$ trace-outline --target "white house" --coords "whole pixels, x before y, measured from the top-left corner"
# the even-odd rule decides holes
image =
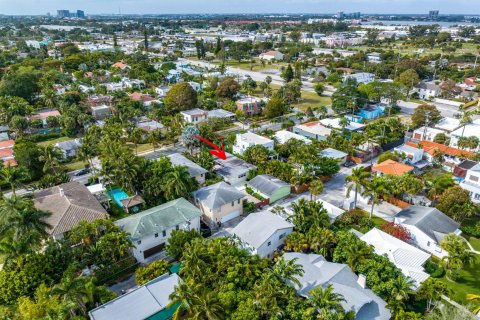
[[[171,88],[170,86],[160,86],[155,88],[155,93],[159,96],[157,97],[161,98],[165,97],[168,92]]]
[[[412,279],[415,283],[415,288],[418,288],[422,282],[429,278],[429,274],[426,273],[423,266],[430,257],[431,255],[407,243],[384,232],[376,228],[374,228],[359,238],[362,239],[361,240],[374,247],[375,253],[382,256],[385,256],[401,270],[404,275]]]
[[[404,144],[394,148],[394,152],[396,152],[404,156],[405,158],[404,162],[407,164],[413,165],[419,162],[423,159],[424,152],[423,149],[417,148]]]
[[[464,180],[460,182],[459,186],[463,189],[469,192],[470,195],[473,202],[478,203],[480,203],[480,165],[476,163],[476,165],[469,169],[468,169]]]
[[[378,63],[382,62],[381,55],[382,54],[374,52],[366,55],[368,62],[377,63]]]
[[[217,165],[214,168],[214,172],[218,175],[223,178],[224,181],[233,186],[237,186],[244,185],[247,179],[248,173],[253,170],[256,170],[256,167],[249,163],[226,152],[227,159],[225,160],[218,158],[214,159]]]
[[[187,167],[188,172],[191,177],[196,179],[201,186],[205,183],[205,178],[206,174],[208,171],[202,167],[187,158],[183,155],[179,153],[168,154],[167,156],[170,160],[173,166],[182,166]]]
[[[190,81],[188,82],[191,87],[197,92],[201,90],[202,88],[200,83],[192,81]]]
[[[341,164],[345,163],[347,159],[348,154],[339,150],[337,150],[332,148],[328,148],[323,150],[322,150],[319,155],[322,157],[334,159],[338,161]]]
[[[75,156],[78,152],[82,145],[82,143],[81,139],[76,138],[78,139],[75,139],[59,142],[55,144],[55,147],[59,148],[62,152],[65,158],[67,158]]]
[[[438,97],[441,93],[441,91],[440,86],[432,82],[420,82],[419,84],[414,87],[414,92],[417,92],[421,100],[422,99],[428,99]]]
[[[252,146],[261,145],[268,149],[268,150],[273,151],[274,149],[274,141],[272,140],[256,134],[252,132],[248,131],[248,132],[241,134],[236,134],[236,142],[233,146],[233,152],[242,155],[248,148]]]
[[[171,301],[169,297],[174,291],[176,286],[181,285],[181,279],[176,273],[172,274],[167,273],[148,282],[144,285],[134,289],[96,308],[89,311],[90,320],[132,320],[155,319],[165,319],[165,315],[168,315],[172,308],[177,308],[174,306],[169,306]]]
[[[180,198],[152,208],[116,221],[114,222],[119,228],[128,233],[131,240],[135,247],[133,253],[138,262],[143,262],[149,257],[162,251],[164,248],[171,234],[175,230],[200,230],[200,219],[202,212],[192,204],[183,198]]]
[[[413,139],[421,141],[421,140],[425,140],[433,142],[435,138],[438,134],[448,134],[442,130],[435,128],[423,126],[419,128],[414,130],[412,136]]]
[[[230,232],[232,235],[240,240],[241,246],[249,250],[253,254],[257,254],[261,257],[271,257],[274,252],[284,243],[285,237],[293,231],[293,225],[281,217],[273,213],[266,211],[261,212],[255,212],[250,214],[234,228]]]
[[[271,50],[273,51],[270,51],[260,54],[259,58],[261,59],[270,61],[271,60],[283,60],[284,56],[281,52],[275,50]]]
[[[374,81],[375,79],[375,75],[371,73],[363,72],[360,73],[350,74],[344,76],[343,79],[345,81],[352,78],[355,79],[357,84],[367,84]]]
[[[301,135],[285,130],[280,130],[275,133],[274,137],[279,144],[284,144],[290,140],[290,139],[294,139],[299,140],[305,143],[306,144],[311,144],[312,142],[311,140]]]
[[[363,124],[352,121],[349,121],[347,125],[343,128],[340,124],[340,122],[341,118],[327,118],[319,120],[319,123],[328,128],[332,128],[340,130],[343,129],[350,131],[360,131],[366,126]]]
[[[470,124],[460,127],[457,129],[451,132],[450,137],[451,137],[450,142],[450,146],[454,147],[458,147],[458,141],[462,136],[465,137],[476,137],[480,139],[480,119],[476,119]]]
[[[184,119],[186,123],[191,123],[195,124],[200,122],[206,119],[208,114],[208,112],[198,108],[182,111],[180,112]]]
[[[460,119],[445,117],[436,124],[435,123],[435,128],[442,130],[448,133],[449,133],[459,128],[460,126]]]
[[[314,139],[319,141],[326,140],[329,135],[331,134],[332,130],[332,129],[326,127],[317,121],[312,121],[314,122],[310,122],[303,124],[297,125],[293,127],[293,131],[294,133],[305,137],[308,138]]]
[[[412,244],[430,253],[439,258],[443,258],[449,254],[445,250],[441,248],[440,243],[444,236],[450,233],[461,234],[460,225],[442,212],[435,208],[431,207],[416,206],[410,205],[410,206],[397,213],[394,219],[394,223],[398,224],[408,229],[412,237],[411,240]]]

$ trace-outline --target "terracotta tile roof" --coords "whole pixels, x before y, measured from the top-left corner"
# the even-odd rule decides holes
[[[3,163],[4,167],[13,166],[11,167],[16,167],[18,164],[16,160],[17,159],[7,159],[9,160],[4,160]]]
[[[136,92],[133,93],[128,96],[133,100],[138,101],[146,101],[146,102],[155,100],[154,98],[148,95],[142,93]]]
[[[113,67],[120,68],[118,69],[123,69],[129,66],[125,64],[124,65],[123,61],[118,61],[120,62],[115,62],[117,63],[113,64]]]
[[[419,144],[424,151],[433,156],[434,155],[436,150],[438,150],[444,154],[451,156],[462,157],[468,157],[473,156],[476,154],[473,152],[467,151],[437,143],[424,140],[422,140]]]
[[[0,149],[7,148],[13,148],[14,144],[15,146],[15,141],[13,140],[3,140],[5,141],[0,141]]]
[[[373,167],[372,171],[375,172],[383,172],[381,173],[397,176],[402,176],[402,175],[411,171],[414,169],[413,167],[393,160],[387,160],[379,164],[375,164]]]
[[[10,148],[2,148],[4,149],[0,149],[0,159],[4,159],[6,158],[13,157],[13,150]]]

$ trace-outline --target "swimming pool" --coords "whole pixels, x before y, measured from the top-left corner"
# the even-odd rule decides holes
[[[121,200],[123,200],[129,198],[128,194],[119,188],[117,188],[110,190],[108,193],[109,197],[114,200],[115,203],[122,208],[123,208],[123,203],[122,205]]]

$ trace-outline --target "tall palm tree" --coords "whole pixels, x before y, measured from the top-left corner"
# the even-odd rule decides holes
[[[357,198],[358,192],[361,192],[363,186],[364,187],[367,183],[369,176],[370,178],[370,173],[366,172],[363,167],[358,167],[360,168],[354,168],[352,171],[351,175],[347,176],[345,179],[346,182],[350,182],[352,183],[348,186],[347,193],[347,197],[349,197],[350,193],[353,188],[355,188],[354,208],[357,204]]]
[[[178,320],[183,319],[183,315],[186,313],[192,314],[193,310],[194,303],[193,301],[195,297],[195,293],[192,287],[191,287],[185,283],[182,283],[174,287],[174,292],[169,296],[170,300],[169,307],[173,306],[178,305],[178,306],[172,317],[173,320]]]
[[[346,301],[345,300],[342,295],[338,294],[333,291],[333,287],[330,283],[326,288],[320,286],[309,292],[310,296],[307,300],[311,307],[311,312],[319,318],[317,319],[332,319],[334,314],[340,314],[344,312],[344,310],[341,303]]]
[[[43,220],[51,214],[49,213],[37,210],[31,201],[22,199],[13,196],[9,198],[3,198],[0,202],[0,236],[10,232],[15,239],[20,239],[28,235],[36,235],[41,238],[47,236],[46,230],[51,226]]]
[[[79,315],[86,315],[87,309],[86,303],[88,299],[88,294],[85,288],[85,284],[88,282],[88,278],[84,277],[75,277],[72,273],[63,278],[61,282],[53,287],[52,291],[52,295],[57,295],[61,297],[63,303],[68,304],[72,306],[69,311],[72,317],[75,317]]]
[[[57,171],[56,169],[60,166],[60,162],[63,158],[63,154],[61,150],[53,145],[48,145],[40,149],[40,153],[39,160],[43,162],[44,164],[43,169],[44,173],[52,173],[56,175]]]
[[[181,197],[190,198],[190,193],[196,185],[195,180],[191,178],[187,168],[183,166],[174,166],[170,172],[165,175],[163,188],[165,197],[168,200],[173,200]]]
[[[283,281],[288,281],[292,282],[296,284],[300,287],[300,283],[296,276],[302,276],[304,272],[302,265],[295,262],[299,259],[285,260],[283,257],[277,261],[277,262],[274,266],[271,272],[278,280]]]
[[[196,320],[218,320],[224,318],[224,310],[222,305],[218,297],[218,293],[210,290],[204,289],[198,294],[194,296],[193,301],[192,311],[189,318]]]
[[[391,290],[391,300],[395,300],[396,302],[401,303],[409,298],[410,295],[414,294],[414,291],[412,289],[414,285],[413,280],[410,279],[404,276],[399,276],[393,280],[393,286]]]
[[[32,237],[27,235],[27,236],[21,239],[16,239],[12,237],[4,237],[0,243],[0,252],[4,257],[3,266],[7,265],[10,260],[24,254],[31,253],[35,252],[34,246],[32,246]]]
[[[371,204],[371,208],[369,217],[371,220],[373,213],[375,204],[378,204],[381,196],[389,194],[389,189],[388,191],[387,185],[382,177],[378,177],[376,176],[370,181],[366,184],[366,187],[363,194],[365,196],[369,196],[370,198]]]
[[[15,195],[15,187],[21,184],[21,182],[20,184],[21,179],[25,177],[24,171],[22,169],[8,165],[9,166],[3,167],[0,170],[0,179],[9,184],[13,194],[14,197]]]

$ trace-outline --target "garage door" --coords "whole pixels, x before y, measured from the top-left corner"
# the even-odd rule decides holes
[[[220,222],[223,223],[224,223],[230,220],[239,216],[240,214],[240,210],[237,210],[223,217]]]
[[[165,245],[165,243],[162,243],[162,244],[155,246],[144,251],[144,259],[145,259],[155,254],[160,252],[164,249]]]

